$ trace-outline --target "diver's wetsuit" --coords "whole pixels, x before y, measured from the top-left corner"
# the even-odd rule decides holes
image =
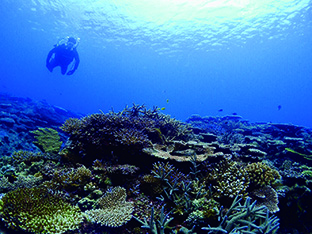
[[[71,50],[69,49],[64,45],[59,45],[52,49],[47,56],[46,65],[51,73],[56,66],[60,66],[61,68],[61,72],[64,76],[68,68],[68,66],[75,58],[74,67],[71,71],[73,71],[69,74],[72,74],[77,68],[80,62],[78,53],[75,47]],[[51,58],[54,53],[55,57],[51,59]]]

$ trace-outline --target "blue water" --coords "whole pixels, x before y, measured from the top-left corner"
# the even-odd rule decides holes
[[[0,92],[19,96],[45,100],[51,104],[85,114],[90,114],[100,111],[107,112],[113,108],[116,112],[133,103],[151,106],[165,107],[164,113],[181,120],[185,120],[194,113],[204,116],[225,115],[235,113],[251,121],[265,121],[291,123],[312,128],[312,2],[308,0],[153,0],[30,0],[26,1],[2,0],[0,7]],[[77,49],[82,62],[73,76],[62,76],[58,67],[51,73],[45,68],[45,60],[48,52],[59,39],[71,35],[80,37],[80,43]]]

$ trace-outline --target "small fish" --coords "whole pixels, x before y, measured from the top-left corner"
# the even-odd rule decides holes
[[[167,98],[166,103],[169,103],[169,99],[168,100]]]
[[[238,114],[234,112],[233,114],[232,112],[232,115],[236,115]]]
[[[165,110],[167,108],[163,107],[161,108],[159,109],[161,110]]]
[[[283,106],[279,105],[278,105],[277,109],[278,107],[278,111],[282,109],[280,108]]]
[[[222,112],[223,110],[224,109],[219,109],[218,112]]]

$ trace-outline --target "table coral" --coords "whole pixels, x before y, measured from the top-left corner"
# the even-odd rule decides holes
[[[257,206],[265,206],[271,213],[275,213],[279,211],[280,210],[278,206],[278,195],[276,191],[270,186],[269,185],[262,188],[257,189],[251,192],[252,196],[257,200]]]
[[[129,221],[132,217],[132,213],[134,209],[134,206],[132,202],[126,202],[126,191],[124,188],[117,186],[106,192],[102,197],[97,200],[97,205],[101,208],[97,209],[93,209],[85,212],[88,218],[92,222],[100,224],[102,226],[114,227],[118,227],[123,225]]]

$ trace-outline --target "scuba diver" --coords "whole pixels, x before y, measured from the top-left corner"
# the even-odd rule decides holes
[[[51,73],[55,67],[60,66],[61,68],[61,72],[64,76],[67,72],[67,74],[68,75],[72,75],[78,67],[80,61],[78,53],[76,49],[79,43],[79,38],[70,37],[66,37],[58,42],[54,47],[48,54],[46,61],[46,66]],[[68,71],[68,66],[72,63],[71,69]]]

